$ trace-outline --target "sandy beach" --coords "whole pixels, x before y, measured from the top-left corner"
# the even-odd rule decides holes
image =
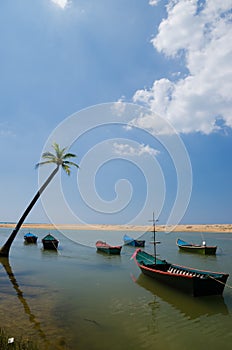
[[[89,225],[76,225],[60,224],[56,225],[48,224],[43,224],[27,223],[22,225],[22,228],[32,229],[45,229],[50,230],[54,229],[63,230],[61,229],[68,230],[105,230],[114,231],[112,230],[119,231],[139,231],[144,232],[153,230],[153,226],[146,226],[124,225],[102,225],[98,224],[94,225],[93,224]],[[156,225],[156,230],[162,232],[178,231],[181,232],[215,232],[232,233],[232,224],[198,224],[200,225],[192,224],[194,225],[188,224],[190,225],[164,226],[166,225]],[[0,228],[14,228],[16,224],[10,223],[1,223]]]

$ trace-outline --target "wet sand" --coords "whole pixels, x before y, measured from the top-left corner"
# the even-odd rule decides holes
[[[149,231],[153,231],[153,226],[120,225],[102,225],[98,224],[94,225],[93,224],[89,225],[63,224],[59,224],[55,225],[51,224],[43,224],[27,223],[22,225],[22,228],[32,229],[45,229],[50,230],[54,229],[63,230],[61,229],[70,230],[105,230],[114,231],[112,230],[119,231],[140,231],[144,232]],[[232,233],[232,224],[198,224],[200,225],[192,224],[194,225],[188,224],[190,225],[164,226],[166,225],[156,225],[156,230],[162,232],[178,231],[179,232],[213,232]],[[1,223],[0,228],[14,228],[16,224],[8,223]]]

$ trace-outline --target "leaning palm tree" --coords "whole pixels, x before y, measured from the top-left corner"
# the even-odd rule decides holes
[[[23,223],[33,207],[45,189],[51,181],[58,171],[61,166],[69,176],[71,172],[70,170],[70,166],[74,166],[78,168],[80,167],[77,164],[67,160],[76,157],[76,155],[71,153],[65,153],[67,148],[61,149],[57,143],[54,143],[52,146],[56,154],[50,152],[46,152],[42,154],[43,161],[35,165],[37,169],[40,165],[49,164],[55,164],[56,167],[38,191],[26,209],[16,225],[10,236],[4,245],[0,249],[0,256],[8,257],[11,245]]]

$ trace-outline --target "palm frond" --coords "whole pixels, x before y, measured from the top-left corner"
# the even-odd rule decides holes
[[[71,166],[69,165],[74,166],[78,168],[79,168],[79,165],[73,162],[69,161],[65,161],[64,160],[63,165],[66,165]]]
[[[42,154],[42,158],[55,158],[55,155],[53,153],[49,152],[45,152]]]
[[[58,144],[54,142],[52,145],[52,146],[54,150],[56,155],[58,155],[60,151],[59,145]]]
[[[40,162],[35,165],[36,170],[39,166],[47,164],[54,164],[54,161],[52,160],[48,160],[46,161]]]
[[[70,167],[68,165],[64,164],[62,164],[62,167],[69,176],[71,172],[70,170]]]
[[[59,151],[60,147],[59,146],[55,141],[52,145],[52,146],[55,151]]]
[[[71,158],[75,158],[78,157],[74,154],[70,153],[66,153],[63,157],[63,159]]]
[[[59,145],[57,143],[53,143],[52,147],[54,148],[57,158],[63,158],[65,152],[67,148],[68,147],[62,148],[64,149],[60,149]]]

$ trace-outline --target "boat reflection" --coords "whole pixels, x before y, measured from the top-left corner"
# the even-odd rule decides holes
[[[10,263],[8,258],[6,258],[0,257],[0,262],[6,273],[16,293],[19,300],[22,304],[25,312],[29,317],[29,321],[33,324],[33,327],[38,333],[43,342],[48,345],[50,343],[47,339],[46,335],[41,328],[41,326],[40,322],[36,320],[36,316],[32,313],[26,299],[23,294],[23,291],[21,290],[12,270]]]
[[[229,312],[226,304],[225,304],[223,296],[219,295],[215,296],[197,297],[195,298],[176,290],[168,287],[152,279],[152,280],[148,278],[142,274],[140,274],[136,281],[137,284],[152,293],[155,297],[155,302],[157,305],[157,297],[161,299],[161,301],[167,302],[169,305],[178,311],[183,315],[189,319],[194,319],[203,316],[210,316],[214,315],[219,314],[227,315]]]

